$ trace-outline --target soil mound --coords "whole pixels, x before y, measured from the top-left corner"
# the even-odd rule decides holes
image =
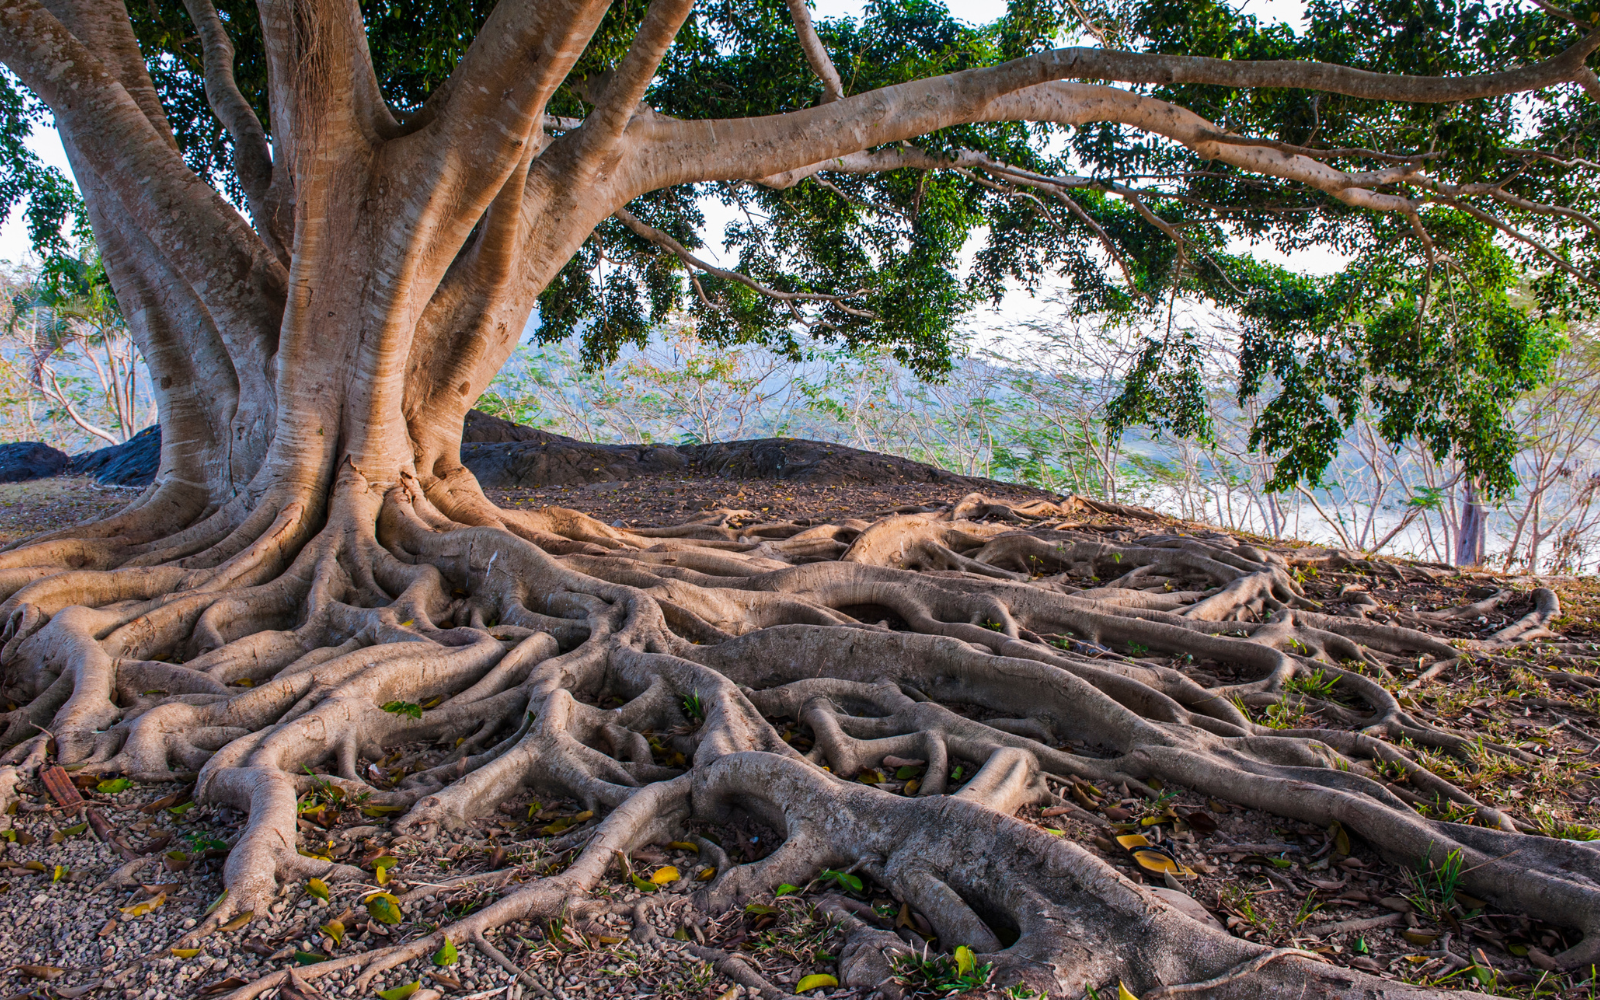
[[[776,480],[823,485],[936,484],[977,488],[996,486],[992,481],[958,475],[924,463],[835,444],[803,439],[767,438],[694,445],[644,444],[609,445],[586,442],[520,425],[473,410],[466,419],[462,451],[463,462],[486,488],[513,489],[623,481],[660,476]]]

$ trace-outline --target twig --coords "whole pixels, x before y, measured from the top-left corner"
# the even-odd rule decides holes
[[[1293,956],[1322,961],[1317,954],[1300,949],[1284,948],[1270,951],[1236,967],[1221,976],[1201,982],[1160,987],[1145,994],[1146,1000],[1157,1000],[1164,997],[1213,989],[1257,972],[1272,962],[1285,957]]]

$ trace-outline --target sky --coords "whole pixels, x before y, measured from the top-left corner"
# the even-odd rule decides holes
[[[1250,249],[1259,259],[1284,265],[1303,272],[1325,274],[1338,271],[1344,259],[1327,251],[1312,250],[1299,253],[1291,260],[1270,246],[1260,245],[1250,248],[1249,244],[1241,242],[1231,248],[1235,253]],[[0,227],[0,259],[19,263],[29,255],[26,227],[19,213],[15,211]],[[1303,9],[1303,0],[1244,0],[1243,8],[1264,21],[1282,21],[1298,25]],[[27,143],[45,163],[71,173],[57,133],[53,128],[38,126]],[[954,15],[974,23],[984,23],[997,19],[1005,12],[1006,0],[949,0],[949,8]],[[722,243],[721,234],[733,212],[718,203],[707,202],[702,205],[707,217],[707,256],[714,258]],[[864,5],[862,0],[813,0],[816,17],[859,16]],[[1010,296],[1001,310],[1002,314],[1030,311],[1025,296]]]

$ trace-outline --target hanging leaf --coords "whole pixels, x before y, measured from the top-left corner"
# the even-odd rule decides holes
[[[221,925],[218,930],[224,932],[232,932],[241,929],[249,924],[253,920],[254,914],[254,910],[245,912]]]
[[[323,925],[319,929],[329,938],[333,941],[336,946],[341,946],[346,932],[344,925],[340,920],[334,919]]]
[[[129,917],[137,917],[145,915],[160,907],[167,899],[164,891],[152,898],[130,906],[121,908],[120,912]]]
[[[975,956],[970,947],[963,945],[957,947],[953,954],[958,974],[963,975],[970,975],[976,967]]]
[[[184,959],[193,958],[203,950],[199,948],[181,948],[173,947],[168,950],[174,956]]]
[[[103,794],[116,794],[127,790],[132,787],[133,782],[126,778],[116,778],[99,782],[96,786],[96,791]]]
[[[649,881],[658,886],[663,886],[675,882],[681,877],[677,868],[672,866],[664,866],[652,874]]]
[[[1123,983],[1119,979],[1118,988],[1118,1000],[1139,1000],[1138,997],[1131,993]]]
[[[456,964],[458,960],[458,953],[456,947],[447,937],[432,957],[432,963],[438,967],[446,967]]]
[[[308,880],[306,888],[307,893],[314,898],[325,901],[329,900],[330,896],[328,887],[324,881],[319,878],[314,877]]]
[[[406,1000],[420,989],[420,980],[385,990],[377,991],[377,996],[385,1000]]]
[[[839,985],[838,980],[833,975],[825,974],[812,974],[802,978],[796,986],[796,993],[804,993],[810,990],[821,988],[834,988]]]
[[[372,918],[385,925],[395,925],[400,923],[403,918],[398,899],[390,893],[380,892],[368,896],[363,902],[367,911]]]

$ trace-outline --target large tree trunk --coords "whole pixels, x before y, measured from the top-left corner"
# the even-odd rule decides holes
[[[443,96],[402,125],[378,95],[354,3],[261,3],[272,73],[273,150],[222,72],[207,89],[233,136],[256,228],[184,169],[119,2],[0,3],[0,53],[55,110],[118,296],[153,375],[164,431],[157,481],[122,513],[16,545],[0,556],[6,692],[22,706],[3,717],[10,762],[27,770],[49,758],[143,781],[198,781],[197,797],[249,815],[226,865],[227,897],[194,935],[246,911],[265,913],[289,879],[361,880],[364,872],[299,854],[296,799],[323,781],[403,811],[402,826],[426,831],[492,809],[527,784],[606,813],[574,864],[407,946],[323,963],[303,976],[364,963],[370,976],[516,918],[554,915],[591,890],[617,853],[680,836],[684,822],[744,810],[788,837],[769,859],[723,870],[699,898],[714,909],[851,864],[928,917],[944,948],[967,943],[994,960],[1004,977],[1055,993],[1124,979],[1137,990],[1222,977],[1211,995],[1367,996],[1371,978],[1326,969],[1205,927],[1081,849],[1011,818],[1080,778],[1156,795],[1154,778],[1324,826],[1336,821],[1406,863],[1460,849],[1472,893],[1588,933],[1565,962],[1593,961],[1600,930],[1600,862],[1588,847],[1520,836],[1512,819],[1436,777],[1381,737],[1452,751],[1465,742],[1408,714],[1380,682],[1395,664],[1458,654],[1422,632],[1322,614],[1302,593],[1283,558],[1231,540],[1164,533],[1120,542],[1073,530],[1053,504],[1020,511],[974,498],[948,510],[857,524],[615,530],[571,510],[498,510],[458,461],[462,418],[512,350],[537,295],[596,225],[640,193],[693,176],[766,176],[956,121],[1002,117],[998,98],[1051,71],[1017,64],[940,99],[901,95],[899,133],[872,132],[885,106],[839,99],[818,112],[787,146],[746,123],[721,128],[742,161],[706,168],[706,129],[632,113],[688,3],[656,2],[585,126],[549,138],[541,111],[604,10],[598,3],[501,4]],[[1231,698],[1303,701],[1285,685],[1315,671],[1371,710],[1353,729],[1272,730],[1251,720]],[[927,783],[911,799],[842,780],[892,754],[928,760]],[[1474,827],[1425,819],[1379,781],[1380,763],[1475,816]],[[367,766],[398,744],[430,738],[448,747],[425,771],[375,784]],[[1087,120],[1132,101],[1064,87],[1035,95],[1047,120]],[[875,987],[896,945],[855,926],[846,981]],[[1145,651],[1238,665],[1251,680],[1205,687]],[[816,737],[809,758],[789,748],[772,722],[786,717]],[[658,764],[644,732],[668,733],[687,766]],[[671,130],[645,153],[623,155],[623,131]],[[192,10],[211,57],[221,27],[203,0]],[[977,772],[958,789],[944,767],[955,758]],[[985,722],[942,709],[941,700],[983,707]],[[396,701],[427,707],[417,718],[381,707]]]

